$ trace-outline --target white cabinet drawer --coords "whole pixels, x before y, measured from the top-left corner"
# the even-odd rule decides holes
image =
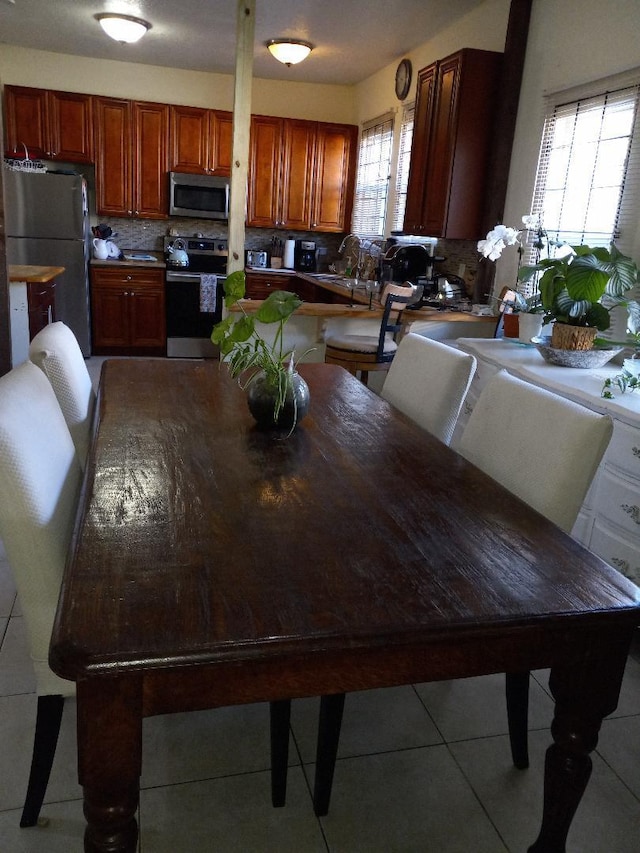
[[[624,532],[613,528],[599,518],[594,523],[589,546],[591,550],[634,582],[640,586],[640,550],[637,543],[626,537]]]
[[[623,471],[630,477],[638,478],[640,491],[640,430],[616,420],[613,435],[605,456],[604,463],[607,467],[614,467]]]
[[[597,493],[597,514],[606,518],[610,521],[626,530],[633,538],[638,540],[638,546],[640,550],[640,487],[636,484],[606,468],[600,471]]]

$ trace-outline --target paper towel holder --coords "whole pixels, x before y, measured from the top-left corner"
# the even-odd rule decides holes
[[[283,267],[290,269],[294,269],[295,261],[295,239],[289,238],[285,240],[283,259]]]

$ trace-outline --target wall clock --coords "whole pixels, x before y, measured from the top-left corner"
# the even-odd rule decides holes
[[[401,60],[397,68],[395,78],[395,94],[399,100],[403,100],[406,98],[410,88],[412,76],[412,64],[410,60],[406,58]]]

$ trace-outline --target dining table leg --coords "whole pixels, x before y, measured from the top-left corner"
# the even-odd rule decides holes
[[[586,649],[580,665],[552,667],[550,675],[549,686],[556,703],[551,730],[554,742],[546,751],[544,778],[543,816],[540,834],[527,853],[565,853],[567,837],[571,823],[591,775],[592,765],[590,754],[597,745],[602,719],[616,709],[631,637],[624,638],[602,638],[601,642]]]
[[[84,853],[136,853],[138,830],[136,815],[138,809],[142,746],[142,720],[141,683],[139,677],[120,677],[116,676],[80,680],[77,684],[77,716],[79,780],[84,793],[84,813],[87,823],[84,839]]]

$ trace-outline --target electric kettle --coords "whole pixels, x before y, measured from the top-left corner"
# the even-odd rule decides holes
[[[170,256],[168,261],[172,267],[188,267],[189,263],[189,259],[186,250],[186,244],[180,237],[167,246],[167,248]]]

